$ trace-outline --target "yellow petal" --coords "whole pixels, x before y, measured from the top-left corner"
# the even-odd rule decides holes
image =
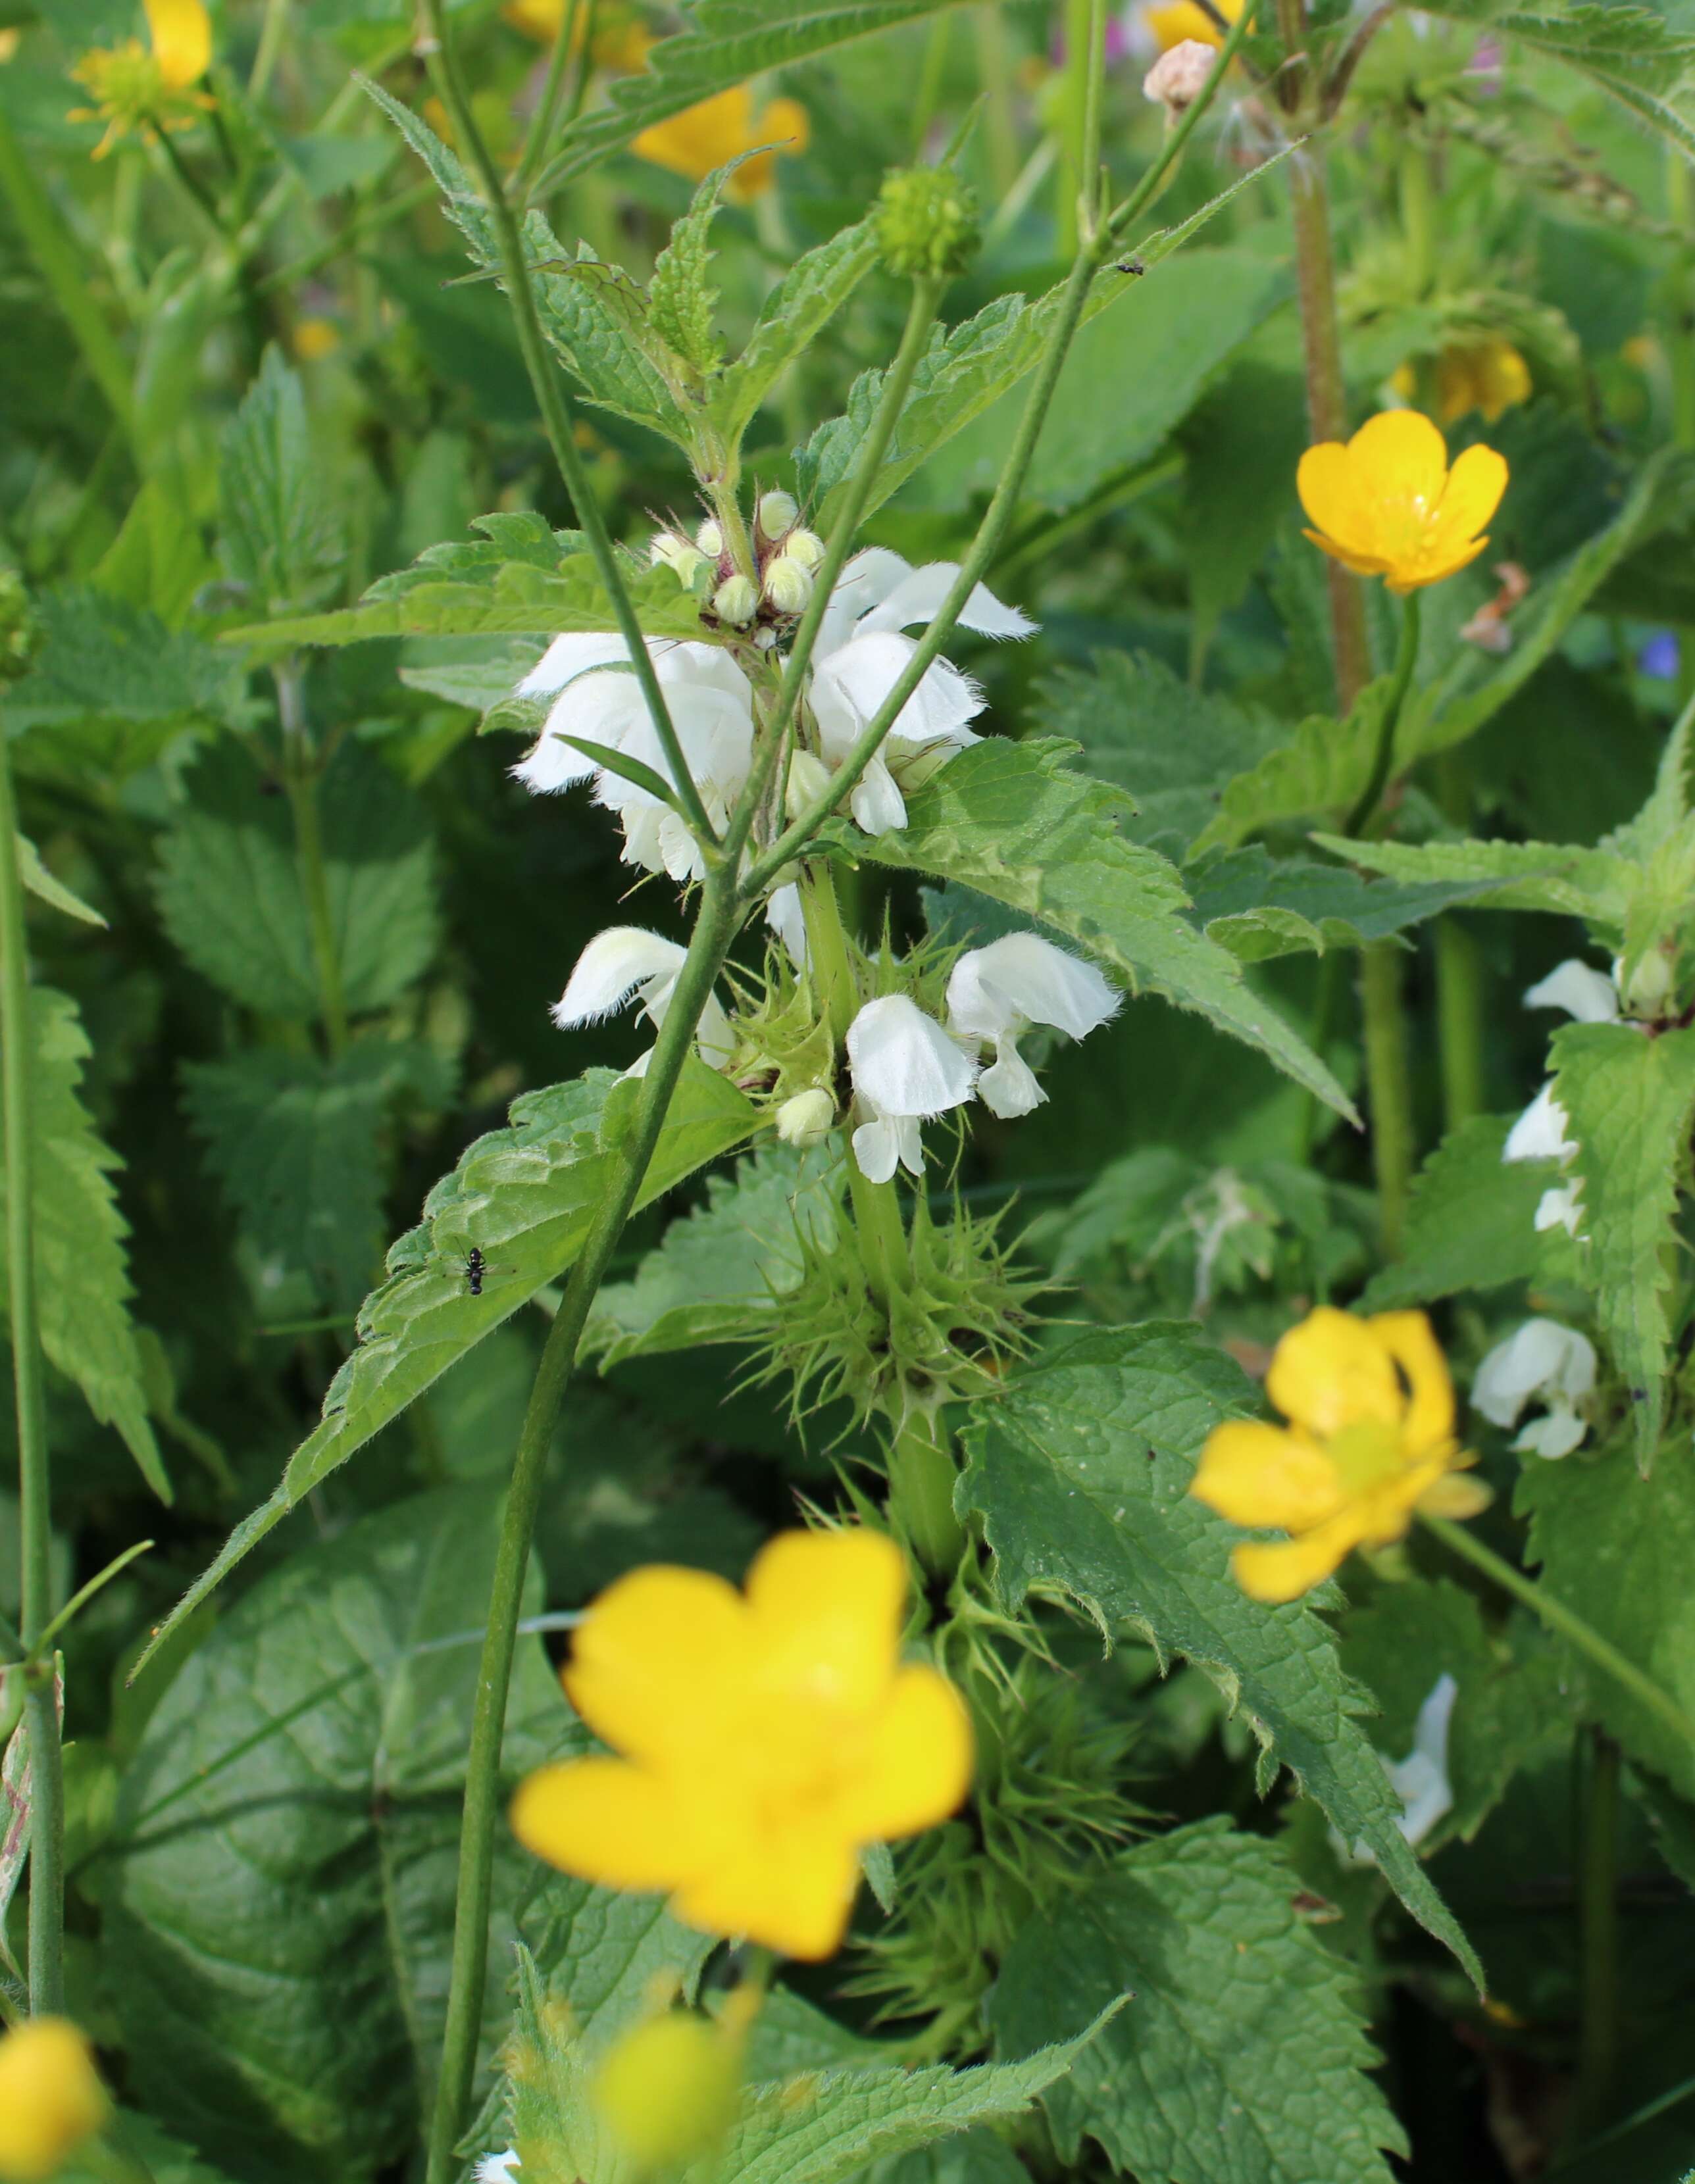
[[[670,1906],[677,1917],[705,1931],[750,1939],[794,1958],[817,1961],[834,1953],[844,1936],[860,1875],[856,1847],[802,1816],[791,1828],[750,1834],[725,1860],[677,1891]]]
[[[638,134],[631,148],[643,158],[693,181],[701,180],[714,169],[757,142],[751,129],[752,105],[750,87],[744,83],[732,86]]]
[[[1483,1480],[1452,1470],[1428,1486],[1416,1504],[1420,1513],[1457,1519],[1467,1519],[1480,1513],[1492,1500],[1491,1491]]]
[[[971,1787],[973,1740],[967,1710],[955,1688],[934,1669],[917,1664],[900,1669],[847,1786],[831,1808],[828,1826],[857,1844],[894,1840],[936,1825],[957,1809]]]
[[[1447,469],[1446,444],[1438,428],[1419,410],[1395,410],[1379,413],[1360,427],[1347,445],[1358,494],[1364,504],[1420,504],[1433,509],[1442,491]]]
[[[883,1701],[895,1671],[907,1585],[906,1565],[898,1547],[885,1535],[861,1528],[834,1533],[791,1531],[777,1535],[759,1554],[747,1574],[746,1596],[760,1689],[808,1707],[854,1713],[867,1712]]]
[[[1403,1440],[1408,1456],[1416,1457],[1452,1439],[1455,1423],[1455,1407],[1452,1381],[1445,1359],[1425,1314],[1416,1311],[1375,1314],[1366,1322],[1405,1375],[1410,1392],[1403,1424]]]
[[[733,1851],[734,1818],[705,1784],[684,1794],[669,1780],[616,1759],[595,1757],[544,1768],[521,1783],[510,1809],[512,1830],[524,1847],[560,1869],[611,1887],[633,1890],[671,1889]]]
[[[1354,573],[1363,576],[1383,575],[1391,565],[1380,556],[1358,553],[1342,546],[1324,534],[1308,528],[1302,534],[1329,555]]]
[[[1508,465],[1497,451],[1480,443],[1465,450],[1456,460],[1428,533],[1425,551],[1433,559],[1442,559],[1468,545],[1485,528],[1497,511],[1508,482]]]
[[[144,0],[153,47],[166,86],[174,89],[182,89],[198,81],[209,67],[212,52],[211,23],[202,0]]]
[[[1268,1603],[1280,1603],[1297,1598],[1338,1568],[1361,1536],[1352,1512],[1345,1512],[1327,1524],[1287,1542],[1265,1544],[1246,1542],[1237,1546],[1232,1555],[1232,1568],[1241,1586],[1252,1598]]]
[[[59,2173],[70,2155],[103,2126],[109,2107],[86,2040],[75,2025],[55,2016],[38,2015],[0,2035],[0,2176],[10,2180],[45,2180]]]
[[[1229,1422],[1214,1429],[1207,1441],[1189,1491],[1228,1520],[1247,1528],[1306,1529],[1334,1513],[1342,1498],[1337,1474],[1320,1448],[1306,1436],[1263,1423]]]
[[[1401,597],[1441,581],[1472,563],[1487,547],[1490,540],[1486,535],[1464,549],[1436,561],[1424,558],[1402,565],[1386,576],[1386,588]]]
[[[1266,1382],[1268,1396],[1284,1414],[1323,1440],[1348,1424],[1366,1421],[1396,1422],[1401,1416],[1402,1399],[1389,1351],[1365,1323],[1333,1306],[1319,1306],[1279,1341]]]
[[[722,1578],[666,1564],[639,1568],[616,1582],[594,1602],[579,1627],[563,1682],[573,1705],[595,1734],[633,1758],[661,1758],[713,1746],[728,1713],[744,1702],[751,1675],[750,1618],[739,1594]]]
[[[1319,536],[1317,542],[1347,551],[1363,550],[1369,543],[1369,522],[1359,502],[1349,449],[1341,443],[1331,441],[1307,448],[1297,465],[1296,488],[1301,503]]]

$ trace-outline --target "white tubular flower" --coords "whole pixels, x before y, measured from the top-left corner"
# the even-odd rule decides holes
[[[1536,1401],[1546,1406],[1547,1414],[1527,1424],[1512,1444],[1514,1449],[1558,1460],[1580,1446],[1589,1429],[1578,1407],[1593,1392],[1597,1357],[1593,1345],[1581,1333],[1544,1318],[1535,1318],[1489,1351],[1480,1364],[1472,1385],[1471,1402],[1488,1420],[1504,1429],[1515,1426],[1525,1407]]]
[[[867,1120],[853,1132],[853,1151],[861,1171],[873,1182],[887,1182],[900,1164],[916,1176],[923,1172],[919,1123],[965,1102],[972,1095],[975,1074],[972,1061],[944,1028],[906,995],[895,994],[873,1000],[858,1011],[845,1037],[855,1092]]]
[[[1416,1720],[1413,1748],[1404,1760],[1380,1759],[1403,1806],[1397,1827],[1410,1847],[1417,1847],[1452,1808],[1455,1799],[1448,1774],[1448,1741],[1458,1685],[1451,1674],[1440,1674],[1422,1705]],[[1333,1828],[1329,1837],[1338,1855],[1356,1866],[1376,1864],[1376,1856],[1364,1841],[1356,1842],[1351,1852]]]
[[[516,2148],[509,2147],[504,2153],[483,2155],[477,2162],[475,2172],[476,2184],[514,2184],[520,2173],[521,2165]]]
[[[1017,1039],[1035,1024],[1051,1026],[1079,1039],[1112,1018],[1122,1000],[1099,971],[1034,934],[1015,933],[962,956],[953,968],[947,990],[950,1029],[966,1039],[993,1044],[996,1060],[977,1080],[977,1095],[1001,1118],[1027,1115],[1047,1098],[1018,1050]]]
[[[827,1138],[835,1122],[835,1104],[831,1094],[822,1087],[812,1087],[790,1097],[777,1110],[775,1120],[778,1136],[783,1143],[803,1150],[816,1145]]]
[[[1567,1115],[1555,1096],[1553,1080],[1548,1081],[1514,1123],[1503,1149],[1503,1162],[1553,1159],[1565,1167],[1575,1155],[1577,1148],[1569,1134]],[[1539,1233],[1559,1225],[1575,1238],[1579,1234],[1581,1217],[1581,1184],[1569,1181],[1552,1187],[1542,1194],[1534,1217],[1534,1228]]]
[[[1597,1023],[1617,1021],[1620,1013],[1619,994],[1613,978],[1575,959],[1567,959],[1523,995],[1526,1008],[1557,1007],[1580,1022]]]
[[[853,556],[843,570],[820,625],[810,697],[826,760],[839,767],[901,677],[917,647],[904,630],[932,619],[959,573],[957,563],[935,563],[916,568],[889,549],[871,547]],[[896,777],[903,762],[938,747],[962,748],[979,739],[968,727],[985,702],[978,683],[944,659],[933,660],[898,716],[887,739],[852,793],[849,804],[855,821],[869,834],[903,826],[906,811]],[[978,584],[960,617],[960,626],[995,638],[1012,638],[1030,635],[1035,625]]]
[[[809,948],[803,905],[798,885],[792,883],[774,889],[767,900],[765,911],[766,922],[782,944],[796,971],[806,971],[809,958]]]
[[[574,1028],[609,1017],[634,1000],[656,1029],[663,1025],[687,952],[677,944],[644,928],[619,926],[599,933],[584,947],[561,999],[550,1013],[560,1029]],[[716,996],[710,994],[695,1033],[695,1047],[702,1060],[715,1067],[723,1067],[733,1050],[734,1039],[728,1017]],[[635,1076],[644,1072],[651,1050],[625,1072]]]

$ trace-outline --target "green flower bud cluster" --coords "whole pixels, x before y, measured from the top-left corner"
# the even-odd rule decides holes
[[[718,521],[708,518],[699,525],[691,541],[677,529],[666,528],[655,534],[648,549],[651,566],[671,567],[682,585],[695,593],[714,623],[738,631],[795,618],[806,611],[814,589],[814,573],[826,550],[821,539],[800,526],[799,504],[787,491],[770,490],[757,497],[752,529],[753,571],[738,566]]]
[[[967,266],[980,244],[976,199],[971,188],[948,170],[917,168],[894,171],[884,179],[875,212],[878,242],[884,262],[894,273],[910,279],[956,276]]]

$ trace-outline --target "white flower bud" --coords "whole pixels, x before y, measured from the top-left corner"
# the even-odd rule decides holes
[[[1660,948],[1651,948],[1634,968],[1621,991],[1625,1007],[1633,1017],[1654,1017],[1673,994],[1676,977],[1671,962]],[[1614,967],[1615,980],[1622,976],[1624,959],[1620,958]]]
[[[774,609],[785,615],[799,615],[804,611],[813,593],[813,579],[810,570],[786,554],[776,557],[767,568],[764,586],[765,596]]]
[[[762,494],[757,504],[756,518],[760,532],[766,539],[774,541],[783,538],[795,524],[799,512],[797,502],[790,493],[778,490]]]
[[[700,525],[695,536],[695,546],[700,553],[709,559],[716,560],[723,552],[723,537],[719,524],[709,518]]]
[[[1163,105],[1170,121],[1180,118],[1201,92],[1217,58],[1217,48],[1198,40],[1185,40],[1163,53],[1143,80],[1143,92],[1149,100]]]
[[[687,541],[676,532],[663,529],[655,533],[650,543],[649,558],[650,566],[673,566],[677,554],[693,551]]]
[[[791,532],[785,540],[783,550],[785,557],[810,570],[817,567],[822,559],[825,549],[822,542],[812,531],[797,529]]]
[[[833,772],[817,754],[804,749],[798,749],[791,754],[785,796],[785,813],[790,820],[797,818],[828,788]]]
[[[787,1100],[776,1112],[776,1133],[783,1143],[803,1150],[818,1145],[827,1137],[835,1121],[835,1105],[831,1095],[821,1087],[813,1087]]]
[[[739,573],[731,577],[717,588],[712,600],[713,610],[722,621],[733,627],[744,627],[753,620],[758,606],[758,594],[751,579]]]

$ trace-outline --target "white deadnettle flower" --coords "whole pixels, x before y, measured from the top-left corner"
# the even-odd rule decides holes
[[[551,1011],[555,1022],[561,1030],[577,1028],[611,1016],[634,999],[657,1030],[667,1013],[687,951],[679,944],[644,928],[621,926],[600,932],[583,949],[560,1002]],[[727,1015],[715,995],[709,996],[695,1034],[695,1047],[702,1060],[716,1068],[724,1067],[733,1050],[734,1039]],[[648,1050],[625,1073],[633,1076],[644,1073],[652,1050]]]
[[[1452,1808],[1455,1800],[1447,1769],[1447,1752],[1452,1712],[1458,1691],[1455,1679],[1448,1673],[1440,1675],[1422,1705],[1416,1720],[1413,1748],[1402,1761],[1380,1761],[1404,1808],[1397,1826],[1409,1847],[1416,1847]],[[1331,1845],[1353,1865],[1376,1864],[1375,1856],[1364,1842],[1356,1843],[1349,1853],[1339,1836],[1330,1830]]]
[[[533,751],[511,772],[535,793],[555,793],[592,779],[595,801],[618,814],[625,833],[624,860],[681,882],[704,877],[704,861],[688,824],[657,796],[603,767],[560,739],[566,733],[604,746],[645,765],[675,788],[677,784],[622,638],[613,633],[584,632],[560,637],[517,688],[520,696],[557,695]],[[680,744],[713,826],[722,827],[745,781],[754,742],[751,689],[740,668],[724,648],[704,643],[649,638],[648,647]]]
[[[1567,959],[1523,995],[1525,1007],[1556,1007],[1581,1022],[1597,1023],[1619,1021],[1620,1011],[1618,991],[1613,978],[1575,959]],[[1503,1162],[1553,1158],[1567,1166],[1578,1150],[1569,1132],[1569,1119],[1556,1098],[1551,1079],[1514,1123],[1503,1150]],[[1576,1238],[1581,1222],[1581,1184],[1574,1181],[1553,1186],[1542,1195],[1533,1220],[1538,1233],[1558,1226]]]
[[[1017,1039],[1034,1024],[1051,1026],[1079,1039],[1112,1018],[1122,1000],[1099,971],[1032,933],[1014,933],[962,956],[951,974],[947,991],[950,1029],[959,1036],[994,1045],[995,1060],[977,1079],[976,1093],[998,1117],[1012,1118],[1029,1113],[1048,1097],[1018,1051]]]
[[[1513,1448],[1557,1460],[1579,1447],[1589,1429],[1577,1407],[1593,1392],[1597,1353],[1584,1334],[1544,1318],[1534,1318],[1485,1355],[1475,1376],[1470,1396],[1473,1406],[1498,1428],[1513,1428],[1527,1404],[1540,1402],[1547,1407],[1547,1415],[1531,1421],[1517,1435]]]
[[[975,1079],[975,1065],[941,1026],[905,994],[893,994],[873,1000],[860,1010],[846,1034],[846,1047],[856,1095],[867,1119],[852,1133],[852,1151],[862,1173],[873,1182],[888,1182],[900,1164],[917,1177],[923,1170],[920,1123],[969,1100]]]
[[[767,923],[782,944],[796,971],[805,972],[808,961],[808,943],[803,905],[798,884],[790,883],[774,889],[766,902],[765,916]]]
[[[809,694],[825,758],[839,768],[905,671],[917,647],[905,629],[932,620],[959,573],[957,563],[938,562],[915,568],[890,549],[869,547],[847,561],[832,593],[819,628]],[[849,805],[856,822],[868,834],[889,831],[905,824],[906,807],[896,777],[903,766],[923,752],[951,751],[979,740],[968,727],[986,703],[978,683],[944,658],[932,661],[851,794]],[[1017,638],[1032,634],[1035,624],[978,584],[959,617],[960,627],[999,638]]]
[[[504,2153],[486,2154],[478,2160],[475,2172],[476,2184],[514,2184],[521,2167],[516,2148],[508,2148]]]
[[[1575,959],[1567,959],[1523,995],[1526,1008],[1553,1007],[1560,1010],[1579,1022],[1593,1023],[1616,1021],[1620,1014],[1619,994],[1614,978]]]

